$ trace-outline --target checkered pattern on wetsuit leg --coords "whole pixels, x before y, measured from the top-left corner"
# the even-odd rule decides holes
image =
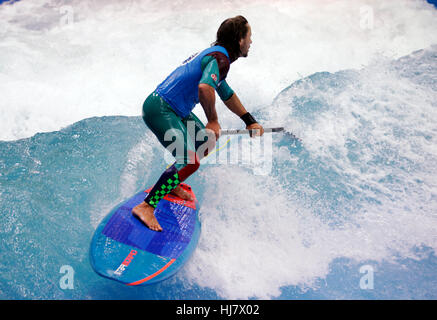
[[[165,195],[169,194],[172,190],[176,188],[180,182],[180,179],[177,170],[174,165],[170,166],[161,176],[158,181],[154,186],[147,196],[144,201],[153,207],[156,208],[160,200],[165,197]]]

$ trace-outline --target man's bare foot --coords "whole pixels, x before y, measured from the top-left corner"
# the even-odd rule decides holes
[[[148,228],[154,231],[161,231],[163,230],[161,226],[159,224],[154,214],[154,208],[145,202],[144,201],[132,209],[132,214],[136,216],[138,218],[143,222],[145,223]]]
[[[191,194],[186,191],[179,185],[176,188],[171,191],[171,194],[175,195],[179,197],[184,200],[189,201],[193,200]]]

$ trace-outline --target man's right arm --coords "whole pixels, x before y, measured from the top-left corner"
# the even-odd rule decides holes
[[[211,122],[218,121],[218,119],[215,107],[215,92],[214,88],[209,85],[204,83],[200,83],[199,86],[199,101],[203,108],[205,112],[208,122]]]
[[[211,56],[205,56],[202,61],[202,69],[203,73],[198,87],[198,91],[199,101],[203,108],[208,121],[206,128],[212,130],[215,134],[217,140],[219,138],[220,130],[221,129],[219,124],[215,106],[215,91],[218,85],[220,76],[219,71],[218,64],[215,58]]]
[[[204,83],[199,83],[199,101],[203,108],[205,112],[208,122],[205,128],[213,131],[217,140],[219,137],[221,128],[219,124],[215,106],[215,93],[214,88],[209,85]]]

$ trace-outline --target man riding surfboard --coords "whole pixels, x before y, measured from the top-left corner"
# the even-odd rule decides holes
[[[255,129],[255,135],[261,135],[265,132],[263,128],[244,107],[238,97],[225,81],[230,65],[240,57],[247,57],[251,42],[251,28],[246,19],[240,15],[223,21],[217,32],[217,39],[210,47],[190,57],[186,60],[168,76],[144,102],[142,116],[144,121],[165,148],[176,143],[184,152],[171,152],[177,161],[164,171],[143,202],[133,208],[132,213],[154,231],[163,231],[154,214],[154,210],[165,195],[171,193],[185,200],[191,200],[191,196],[178,185],[198,169],[202,157],[206,156],[207,152],[200,152],[202,144],[211,142],[196,138],[201,130],[207,129],[214,133],[213,145],[220,136],[220,126],[215,107],[215,90],[227,107],[244,121],[247,129]],[[208,122],[205,127],[192,111],[199,101],[203,108]],[[175,141],[165,139],[165,135],[170,130],[176,137]],[[194,136],[188,131],[188,122],[193,123],[194,131]]]

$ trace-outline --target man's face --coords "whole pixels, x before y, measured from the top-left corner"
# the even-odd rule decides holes
[[[248,25],[248,31],[246,37],[240,40],[240,44],[241,56],[243,57],[247,57],[250,46],[251,42],[252,44],[251,35],[251,28],[249,24]]]

